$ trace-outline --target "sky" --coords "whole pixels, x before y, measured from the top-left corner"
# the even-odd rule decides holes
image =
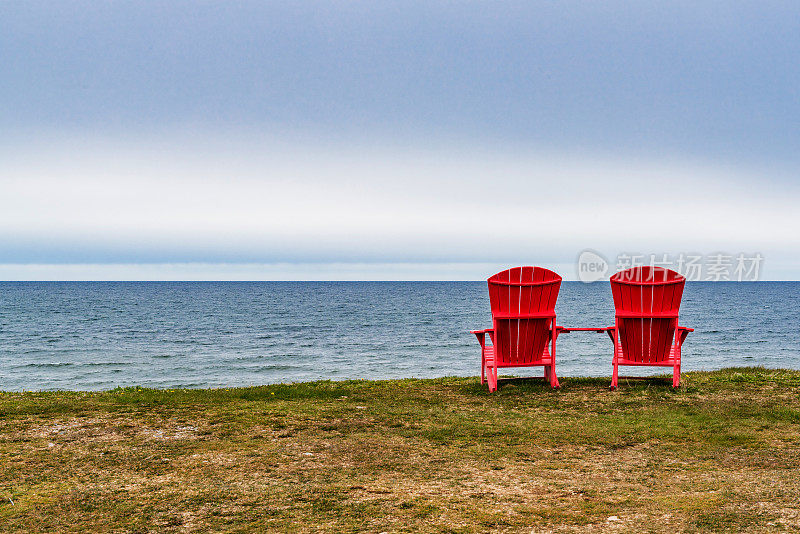
[[[792,2],[327,2],[0,2],[0,279],[480,279],[511,265],[540,265],[556,269],[567,279],[575,278],[576,257],[588,247],[613,260],[621,253],[664,254],[762,253],[764,279],[800,280],[800,46],[800,6]]]

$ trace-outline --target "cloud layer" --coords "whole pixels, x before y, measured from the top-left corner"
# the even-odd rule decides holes
[[[365,262],[482,262],[509,261],[533,255],[553,262],[580,249],[660,251],[769,250],[798,246],[799,213],[793,208],[798,186],[774,186],[754,172],[699,163],[610,159],[580,154],[543,154],[507,151],[466,151],[460,148],[358,147],[287,144],[265,139],[232,140],[229,136],[168,145],[152,142],[117,144],[100,141],[39,146],[35,150],[5,154],[0,193],[6,201],[0,216],[1,262],[171,262],[190,261],[235,262],[340,261]]]

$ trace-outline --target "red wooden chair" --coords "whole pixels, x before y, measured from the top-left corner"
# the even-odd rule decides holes
[[[614,342],[613,369],[611,389],[616,389],[618,381],[618,367],[622,365],[635,366],[660,366],[673,368],[673,387],[678,387],[680,382],[681,346],[691,329],[678,325],[679,308],[686,279],[674,270],[648,266],[633,268],[618,272],[610,279],[615,309],[615,326],[604,329]]]
[[[516,267],[496,274],[488,279],[488,285],[493,323],[493,328],[471,331],[477,338],[481,346],[481,385],[488,380],[489,391],[497,390],[498,369],[505,367],[543,366],[545,378],[554,389],[559,387],[555,369],[555,356],[556,338],[563,328],[556,326],[556,315],[554,310],[562,278],[552,271],[538,267]],[[486,333],[491,338],[492,346],[486,344]],[[553,345],[548,351],[548,344]]]

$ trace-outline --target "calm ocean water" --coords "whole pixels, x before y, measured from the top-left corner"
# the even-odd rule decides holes
[[[423,377],[478,374],[479,348],[469,329],[491,326],[486,282],[206,282],[124,282],[116,283],[0,282],[0,390],[93,390],[132,385],[155,387],[224,387],[319,379]],[[757,283],[687,283],[681,310],[682,324],[696,328],[684,345],[684,370],[758,365],[800,369],[800,282],[761,282]],[[606,326],[614,322],[609,283],[563,283],[557,306],[560,325],[571,326]],[[607,336],[593,333],[572,333],[558,338],[558,373],[563,376],[609,376],[611,371],[611,343]]]

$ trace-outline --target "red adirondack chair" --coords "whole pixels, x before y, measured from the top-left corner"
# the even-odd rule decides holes
[[[556,338],[563,328],[556,326],[556,315],[554,310],[562,278],[554,272],[540,267],[516,267],[496,274],[488,279],[488,285],[493,323],[493,328],[471,331],[477,338],[481,346],[481,385],[488,380],[489,391],[497,390],[498,369],[505,367],[543,366],[545,378],[554,389],[559,387],[555,369]],[[486,333],[491,338],[492,346],[486,343]]]
[[[695,330],[678,325],[679,309],[686,279],[674,270],[647,266],[633,268],[618,272],[610,279],[615,309],[615,326],[604,329],[614,342],[613,369],[611,389],[616,389],[618,381],[618,367],[622,365],[637,366],[660,366],[673,368],[673,387],[678,387],[680,382],[681,347],[688,334]]]

